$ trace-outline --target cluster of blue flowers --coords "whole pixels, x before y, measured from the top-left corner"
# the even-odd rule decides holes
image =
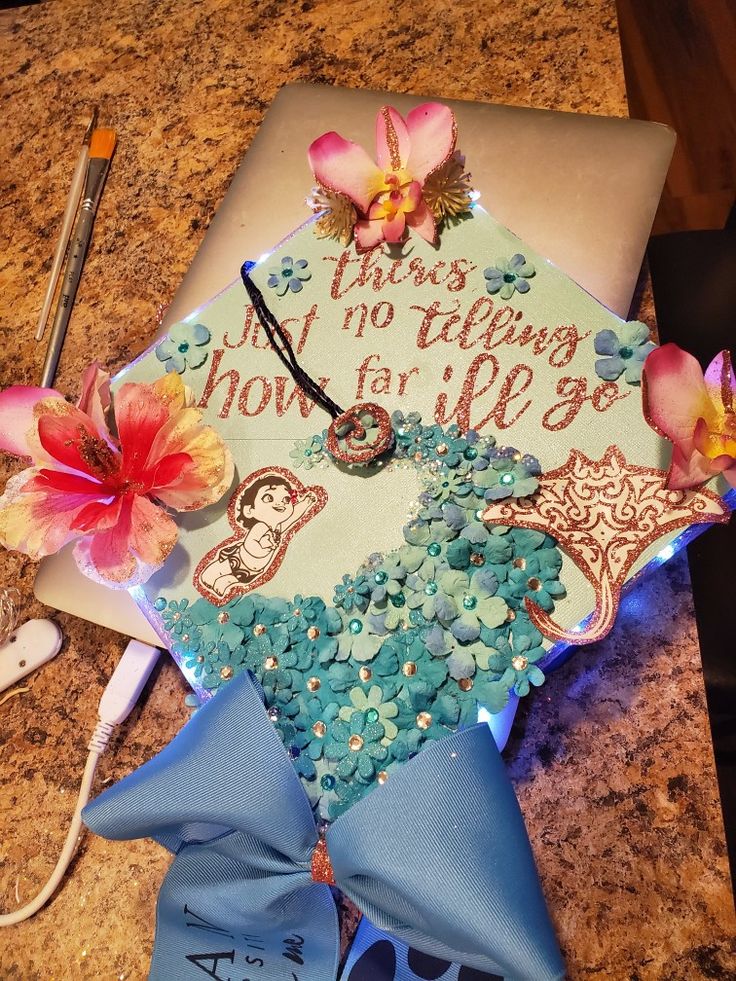
[[[157,600],[155,606],[170,637],[172,649],[188,673],[207,689],[214,690],[245,669],[253,673],[263,688],[266,707],[314,805],[333,819],[388,776],[393,768],[419,751],[423,744],[476,721],[478,703],[495,713],[504,707],[512,691],[521,697],[544,681],[542,636],[530,622],[524,603],[527,596],[549,613],[565,591],[558,578],[563,559],[553,539],[538,531],[487,525],[480,519],[487,501],[532,495],[538,486],[539,462],[511,448],[498,448],[492,438],[421,423],[419,416],[396,413],[392,420],[396,441],[393,458],[414,463],[424,484],[411,519],[404,529],[405,543],[393,553],[371,555],[354,575],[345,575],[335,587],[332,607],[319,598],[296,596],[293,601],[248,593],[219,608],[204,600]]]

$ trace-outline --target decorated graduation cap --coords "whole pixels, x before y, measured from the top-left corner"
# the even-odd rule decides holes
[[[673,344],[656,349],[644,324],[623,322],[489,215],[474,198],[450,109],[430,102],[402,117],[388,106],[377,114],[375,155],[333,132],[311,145],[314,216],[259,261],[244,263],[234,283],[112,380],[90,371],[76,409],[54,392],[14,389],[0,395],[8,450],[32,458],[33,468],[13,479],[0,503],[0,532],[5,544],[39,557],[76,538],[76,559],[87,574],[131,592],[198,694],[206,705],[164,753],[90,806],[88,823],[111,838],[152,834],[177,854],[160,899],[155,976],[200,969],[190,940],[200,929],[233,938],[233,965],[252,955],[284,967],[278,937],[288,928],[298,981],[335,976],[334,909],[325,890],[311,903],[312,878],[337,882],[379,927],[430,954],[506,977],[557,977],[562,970],[524,835],[483,717],[502,747],[518,699],[542,684],[567,647],[604,637],[614,623],[622,590],[708,523],[727,520],[736,482],[735,381],[726,351],[704,372]],[[442,906],[417,894],[438,861],[449,861]],[[534,931],[497,912],[512,897],[535,907]],[[482,867],[498,836],[515,860]],[[404,853],[376,852],[400,823]],[[360,842],[372,844],[360,869],[347,861]],[[261,938],[266,956],[247,951],[244,937]],[[473,911],[466,930],[450,910]]]

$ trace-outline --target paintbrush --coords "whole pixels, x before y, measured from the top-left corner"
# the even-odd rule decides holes
[[[35,337],[37,341],[42,339],[53,299],[57,283],[62,267],[77,210],[84,185],[89,155],[88,151],[91,136],[97,121],[98,110],[96,106],[85,132],[80,153],[77,160],[62,220],[61,228],[42,308],[39,318]]]
[[[90,241],[96,212],[99,204],[116,142],[115,131],[108,129],[95,129],[90,140],[88,167],[82,203],[70,246],[71,250],[46,354],[40,382],[41,387],[50,387],[53,381]]]

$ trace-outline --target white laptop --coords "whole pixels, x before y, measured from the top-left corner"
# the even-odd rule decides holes
[[[642,121],[437,99],[449,103],[457,117],[459,140],[484,208],[619,316],[627,315],[675,141],[674,132],[664,125]],[[241,262],[266,252],[306,218],[305,192],[312,184],[305,149],[318,135],[331,128],[367,146],[373,145],[372,121],[379,106],[390,103],[403,113],[428,98],[300,84],[284,86],[270,107],[166,315],[162,331],[197,308],[237,278]],[[42,562],[35,583],[35,595],[45,604],[158,646],[160,641],[129,595],[90,582],[77,570],[70,547]]]

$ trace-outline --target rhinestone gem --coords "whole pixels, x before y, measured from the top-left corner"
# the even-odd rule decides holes
[[[155,600],[154,604],[154,608],[159,612],[166,608],[166,600],[162,597],[160,597]]]
[[[514,610],[508,609],[506,616],[506,622],[513,622],[516,618],[516,614]]]
[[[404,606],[406,601],[403,592],[399,592],[399,593],[395,595],[390,597],[390,601],[395,608],[400,608]]]
[[[522,459],[522,455],[517,449],[512,455],[512,460],[517,463],[521,461]]]
[[[461,678],[458,682],[458,686],[462,692],[466,692],[470,691],[473,687],[473,683],[474,683],[472,678]]]
[[[265,625],[259,623],[255,625],[253,629],[253,633],[255,637],[261,636],[265,633],[267,629]]]
[[[234,673],[232,666],[226,665],[221,668],[219,673],[221,678],[224,680],[228,680],[232,678]]]
[[[428,554],[433,557],[440,555],[441,551],[441,545],[435,542],[431,542],[427,549]]]
[[[389,776],[387,772],[382,770],[377,773],[377,781],[379,785],[385,784]]]
[[[182,614],[178,611],[174,613],[172,617],[172,621],[177,622],[182,619],[181,618]]]
[[[515,478],[513,474],[509,472],[506,472],[501,475],[499,479],[499,483],[505,486],[510,486],[514,484]]]
[[[541,580],[537,577],[533,576],[528,579],[527,585],[529,589],[534,591],[538,591],[542,589],[542,584]]]
[[[230,616],[227,611],[221,611],[217,616],[217,620],[219,624],[224,624],[229,622]]]
[[[515,569],[525,570],[526,566],[526,559],[522,557],[514,559],[512,564]]]
[[[348,742],[348,747],[352,752],[356,752],[360,751],[363,747],[364,741],[363,737],[357,734],[350,735]]]
[[[465,450],[463,456],[468,460],[473,460],[477,458],[478,452],[473,446],[468,446]]]
[[[205,656],[201,654],[198,654],[196,658],[197,663],[201,664],[205,662]]]
[[[325,791],[329,791],[333,790],[336,784],[336,778],[330,774],[326,774],[322,776],[320,783],[322,787]]]
[[[424,711],[417,714],[416,719],[416,723],[417,727],[423,730],[427,730],[431,726],[432,722],[432,717],[430,713]]]
[[[481,521],[483,520],[483,516],[484,512],[483,509],[477,509],[475,512],[475,516],[476,520]]]
[[[271,706],[267,713],[270,721],[274,723],[280,719],[281,713],[277,706]]]
[[[190,635],[188,633],[184,633],[181,638],[183,643],[188,643],[190,639]]]
[[[363,629],[363,625],[361,621],[357,619],[353,619],[349,622],[348,627],[351,633],[355,635],[361,633]]]
[[[439,443],[436,448],[437,455],[442,456],[446,455],[449,451],[449,446],[445,443]]]
[[[417,672],[417,666],[415,662],[411,661],[408,661],[403,664],[402,669],[402,673],[407,677],[413,677]]]
[[[429,580],[425,586],[424,590],[425,594],[430,595],[435,595],[438,590],[438,584],[433,580]]]
[[[388,579],[388,574],[384,570],[380,570],[375,573],[374,580],[378,585],[382,585],[386,583]]]
[[[295,608],[292,612],[294,616],[300,616],[302,612],[300,608]]]
[[[312,726],[312,731],[314,735],[318,738],[322,738],[326,735],[327,729],[325,722],[321,720],[317,720]]]
[[[512,667],[517,671],[521,671],[525,670],[528,666],[528,658],[523,655],[514,655],[511,660]]]
[[[619,355],[622,359],[626,360],[630,359],[633,355],[633,349],[627,346],[623,346],[619,348]]]
[[[369,682],[372,678],[372,670],[369,668],[364,666],[359,669],[359,677],[362,682]]]
[[[485,564],[485,558],[482,553],[471,553],[470,558],[470,563],[476,566],[481,566]]]
[[[274,670],[278,668],[279,662],[277,657],[273,655],[266,657],[263,663],[264,670]]]
[[[307,678],[306,686],[309,692],[315,692],[319,690],[321,686],[321,682],[319,678],[315,676]]]
[[[379,718],[379,712],[374,708],[370,708],[366,713],[366,719],[368,723],[372,724],[378,722]]]
[[[311,640],[316,640],[320,635],[320,629],[314,626],[310,626],[307,631],[307,637]]]
[[[477,598],[470,595],[466,595],[463,599],[462,604],[465,610],[471,611],[475,609],[477,605]]]

